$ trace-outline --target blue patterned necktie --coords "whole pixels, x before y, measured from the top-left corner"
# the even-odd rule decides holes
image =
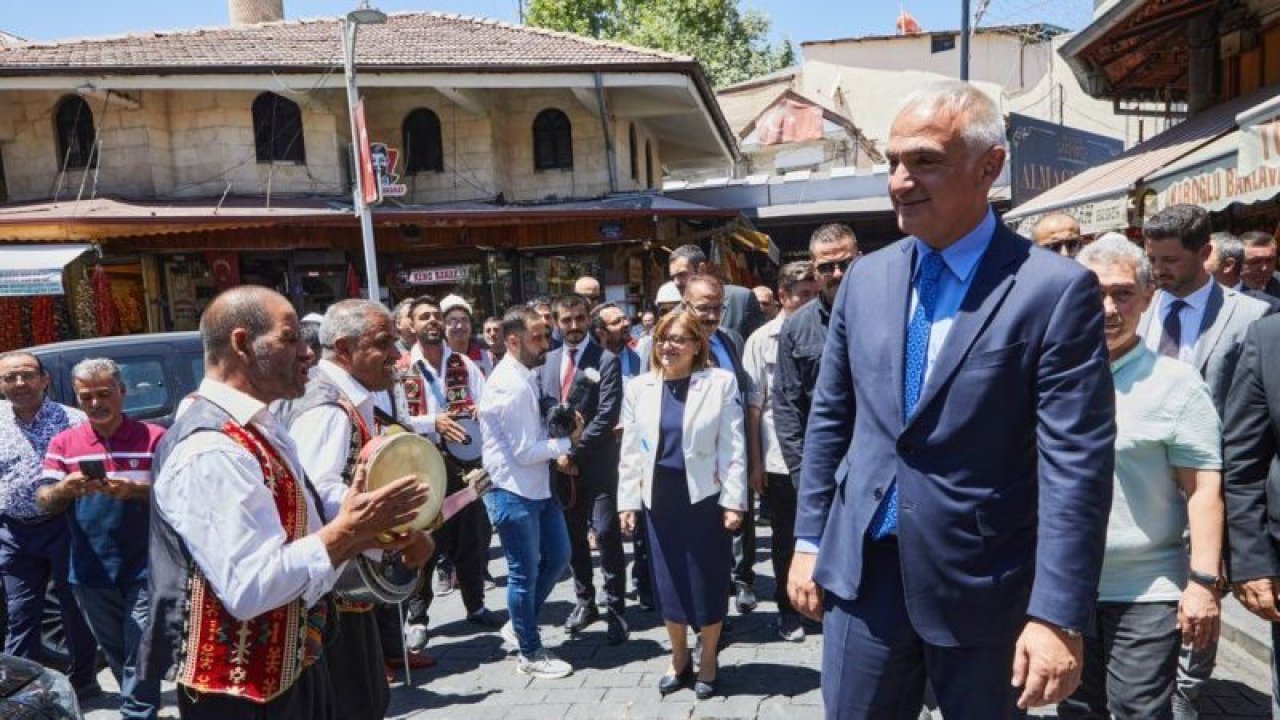
[[[930,332],[939,288],[939,280],[945,265],[940,254],[928,250],[923,258],[916,279],[917,304],[908,324],[905,347],[903,400],[904,422],[913,416],[924,385]],[[898,495],[896,480],[888,489],[872,520],[872,539],[879,540],[897,532]]]

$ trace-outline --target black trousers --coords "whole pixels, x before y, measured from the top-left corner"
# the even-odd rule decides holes
[[[774,600],[780,614],[794,614],[786,588],[789,569],[794,554],[795,542],[795,521],[797,501],[797,493],[789,474],[768,473],[764,497],[769,506],[769,520],[772,531],[771,546],[771,560],[775,581]]]
[[[754,511],[755,493],[748,487],[747,498],[747,510],[744,517],[742,532],[734,536],[732,545],[733,553],[733,559],[732,578],[734,582],[749,585],[754,585],[755,576],[754,569],[756,558],[756,533],[754,519]]]
[[[317,662],[305,670],[291,687],[270,702],[260,704],[232,695],[201,693],[181,685],[176,688],[179,716],[184,720],[337,720],[334,692],[325,658],[323,654]]]
[[[576,487],[571,504],[566,503],[564,511],[571,555],[570,564],[577,600],[581,604],[595,602],[592,556],[588,538],[589,529],[594,529],[600,554],[603,579],[603,603],[620,614],[625,611],[626,577],[626,564],[616,502],[617,479],[589,474],[583,474],[575,478]],[[556,479],[563,482],[563,476]]]
[[[337,612],[338,619],[331,638],[326,643],[325,652],[338,720],[380,720],[385,717],[390,693],[384,672],[384,655],[379,636],[379,629],[375,611],[363,612]]]
[[[636,522],[634,532],[632,536],[633,558],[631,577],[639,599],[643,601],[647,599],[651,604],[653,595],[647,535],[644,512],[635,512]]]
[[[475,501],[461,510],[433,534],[437,550],[427,565],[421,590],[406,603],[407,622],[428,625],[429,608],[434,598],[432,576],[441,556],[447,556],[452,562],[457,574],[459,589],[467,612],[472,613],[484,607],[484,574],[488,561],[488,544],[491,531],[483,503]],[[446,461],[449,473],[448,494],[463,489],[462,475],[471,468],[461,466],[446,456]]]

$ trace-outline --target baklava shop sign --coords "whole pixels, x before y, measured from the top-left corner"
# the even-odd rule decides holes
[[[1272,101],[1261,107],[1238,117],[1239,131],[1233,134],[1237,139],[1235,148],[1227,143],[1221,156],[1185,173],[1174,175],[1161,182],[1153,182],[1160,208],[1179,203],[1197,204],[1210,210],[1220,210],[1234,203],[1250,204],[1270,199],[1280,193],[1280,104]]]

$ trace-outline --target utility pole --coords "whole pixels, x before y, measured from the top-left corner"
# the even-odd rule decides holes
[[[961,0],[961,5],[962,13],[960,35],[960,79],[963,81],[969,81],[970,47],[970,0]]]

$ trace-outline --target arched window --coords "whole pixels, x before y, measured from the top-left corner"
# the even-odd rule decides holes
[[[405,117],[402,126],[403,146],[406,160],[405,173],[411,173],[432,171],[441,173],[444,169],[441,125],[438,116],[430,109],[420,108],[412,111]]]
[[[651,188],[655,187],[655,173],[653,152],[650,142],[646,141],[645,146],[646,170],[647,187]]]
[[[635,124],[631,122],[629,132],[629,146],[630,168],[630,174],[632,179],[638,182],[640,177],[638,155],[638,142]]]
[[[68,96],[59,102],[55,111],[55,117],[59,166],[68,169],[81,169],[97,167],[98,159],[95,150],[95,129],[91,110],[87,102],[79,96]]]
[[[272,92],[264,92],[253,101],[252,110],[257,163],[290,163],[302,165],[306,163],[302,120],[300,107],[295,103]]]
[[[533,124],[533,143],[535,170],[573,169],[572,131],[570,122],[566,114],[555,108],[544,110],[537,115]]]

